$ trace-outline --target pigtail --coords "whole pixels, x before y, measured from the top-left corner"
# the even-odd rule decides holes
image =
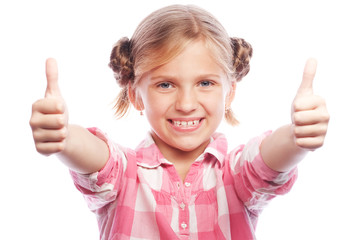
[[[130,102],[128,94],[129,83],[134,83],[134,74],[133,63],[131,55],[131,41],[126,37],[119,40],[113,47],[110,57],[109,67],[113,70],[115,79],[119,85],[122,89],[116,100],[115,107],[114,105],[115,111],[115,115],[120,118],[124,116],[128,110],[130,106]]]
[[[252,56],[253,52],[252,46],[247,42],[243,39],[239,38],[231,38],[231,42],[233,51],[233,64],[235,79],[239,82],[242,78],[246,76],[250,70],[250,60]]]
[[[250,70],[250,60],[252,56],[253,52],[252,46],[247,42],[243,39],[239,38],[230,38],[231,42],[231,46],[233,51],[233,60],[232,64],[234,77],[237,82],[241,81],[243,77],[247,75]],[[239,122],[236,118],[231,108],[230,107],[226,109],[225,114],[225,119],[230,125],[234,126],[239,124]]]
[[[239,124],[239,122],[236,118],[231,108],[229,106],[229,108],[225,110],[225,119],[227,122],[228,123],[233,126],[235,126]]]

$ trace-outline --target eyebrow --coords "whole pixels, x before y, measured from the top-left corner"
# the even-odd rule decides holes
[[[157,76],[151,77],[151,81],[155,81],[159,79],[167,79],[171,80],[173,79],[177,79],[177,77],[173,75],[159,75]],[[196,76],[196,79],[203,79],[212,78],[221,79],[220,75],[216,74],[203,74]]]
[[[204,75],[200,75],[196,78],[200,79],[213,78],[221,79],[220,75],[216,74],[202,74]]]

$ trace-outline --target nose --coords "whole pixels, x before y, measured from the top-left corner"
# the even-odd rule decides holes
[[[198,98],[195,90],[193,89],[182,89],[178,91],[177,98],[175,105],[175,109],[178,111],[184,112],[185,113],[189,113],[195,110],[198,106]]]

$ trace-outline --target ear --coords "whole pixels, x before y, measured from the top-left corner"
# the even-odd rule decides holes
[[[129,81],[128,88],[128,93],[129,99],[132,104],[135,108],[136,110],[140,111],[144,110],[143,102],[142,102],[141,98],[138,97],[134,88],[133,88],[131,83]]]
[[[232,81],[231,84],[230,90],[228,91],[225,101],[225,107],[226,109],[230,108],[231,104],[234,99],[236,91],[236,81]]]

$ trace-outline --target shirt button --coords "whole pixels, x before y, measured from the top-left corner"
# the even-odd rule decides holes
[[[183,202],[180,204],[180,207],[183,211],[185,208],[185,204]]]
[[[187,182],[185,182],[185,186],[188,187],[192,186],[191,185],[191,183]]]
[[[186,230],[187,224],[183,222],[181,225],[181,226],[184,230],[185,228]]]

